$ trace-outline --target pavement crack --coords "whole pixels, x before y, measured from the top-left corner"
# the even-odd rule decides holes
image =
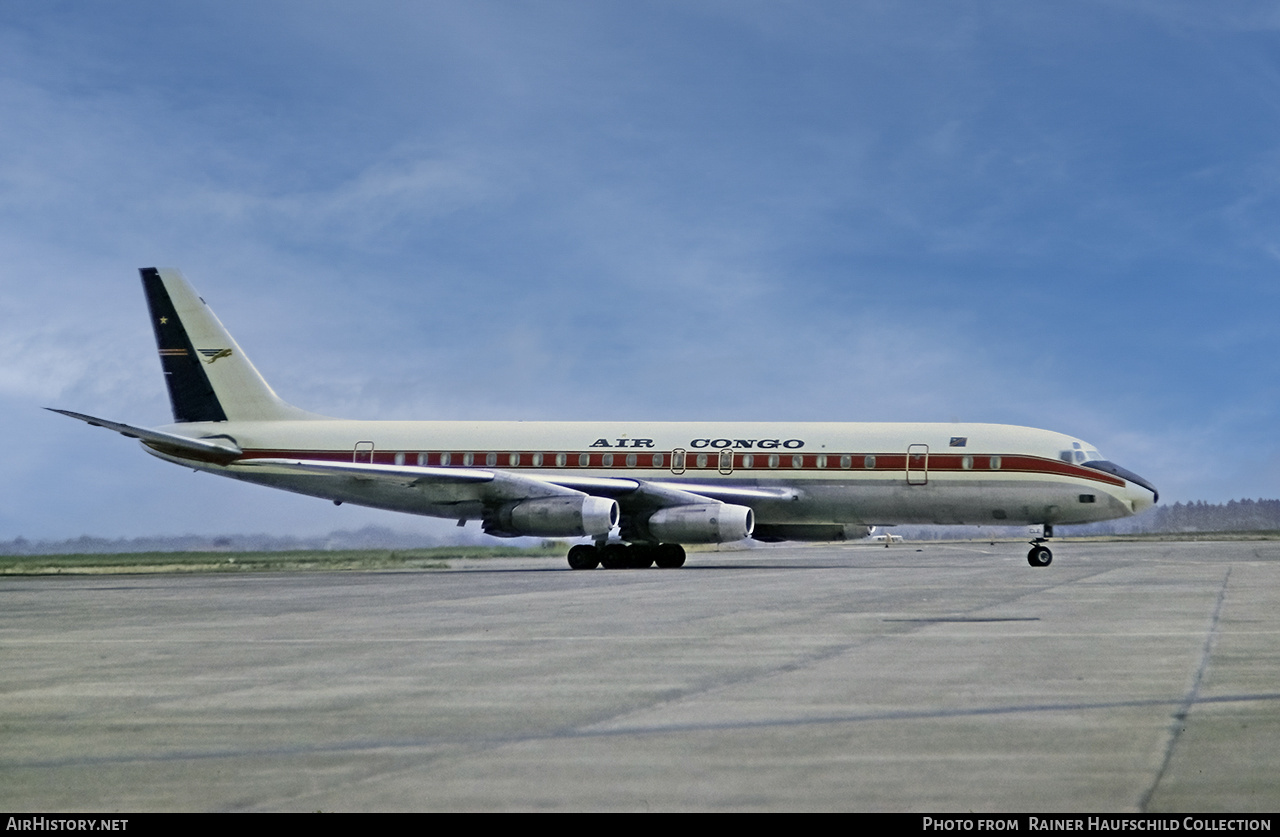
[[[1199,692],[1217,640],[1221,615],[1232,570],[1229,566],[1221,584],[1195,675],[1190,686],[1173,713],[1163,759],[1150,785],[1138,800],[1138,810],[1146,814],[1151,800],[1168,770],[1182,733],[1186,730],[1188,716],[1199,699]]]

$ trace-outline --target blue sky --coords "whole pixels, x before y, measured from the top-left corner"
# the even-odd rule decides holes
[[[0,454],[0,539],[265,531],[306,534],[373,523],[428,530],[431,523],[243,486],[159,463],[122,438],[40,410],[50,405],[148,425],[170,420],[136,270],[150,265],[181,267],[282,396],[314,412],[361,418],[987,421],[1044,427],[1080,436],[1159,486],[1167,501],[1280,496],[1280,13],[1269,3],[759,3],[721,2],[7,4],[0,12],[0,410],[10,442]]]

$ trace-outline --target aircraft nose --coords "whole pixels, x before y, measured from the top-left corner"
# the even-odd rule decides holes
[[[1158,490],[1148,481],[1133,472],[1106,460],[1095,460],[1082,463],[1084,467],[1089,467],[1124,479],[1127,483],[1129,498],[1135,514],[1151,507],[1158,502]]]

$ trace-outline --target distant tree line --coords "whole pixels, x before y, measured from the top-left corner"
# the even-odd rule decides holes
[[[1198,501],[1159,506],[1131,518],[1079,526],[1061,527],[1063,534],[1116,534],[1280,530],[1280,499],[1244,499],[1215,504]]]
[[[1280,499],[1242,499],[1219,504],[1197,501],[1158,506],[1133,517],[1099,523],[1056,527],[1055,536],[1069,536],[1139,534],[1167,534],[1203,532],[1262,531],[1280,531]],[[992,526],[906,525],[889,527],[889,531],[911,540],[956,539],[1004,539],[1020,537],[1028,531],[1026,526]]]
[[[83,535],[77,538],[61,540],[29,540],[23,537],[0,542],[0,555],[92,554],[189,551],[264,552],[309,550],[409,549],[470,544],[494,544],[493,539],[480,535],[477,530],[459,530],[448,540],[419,533],[406,533],[379,526],[367,526],[356,531],[341,530],[313,537],[298,537],[260,534],[155,536],[127,538],[106,538]]]

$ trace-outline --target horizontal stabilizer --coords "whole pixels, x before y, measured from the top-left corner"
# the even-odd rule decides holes
[[[117,432],[127,437],[136,438],[156,449],[206,461],[228,462],[242,455],[242,451],[234,442],[224,438],[211,438],[197,439],[161,431],[137,427],[70,411],[52,408],[45,408],[51,411]]]

